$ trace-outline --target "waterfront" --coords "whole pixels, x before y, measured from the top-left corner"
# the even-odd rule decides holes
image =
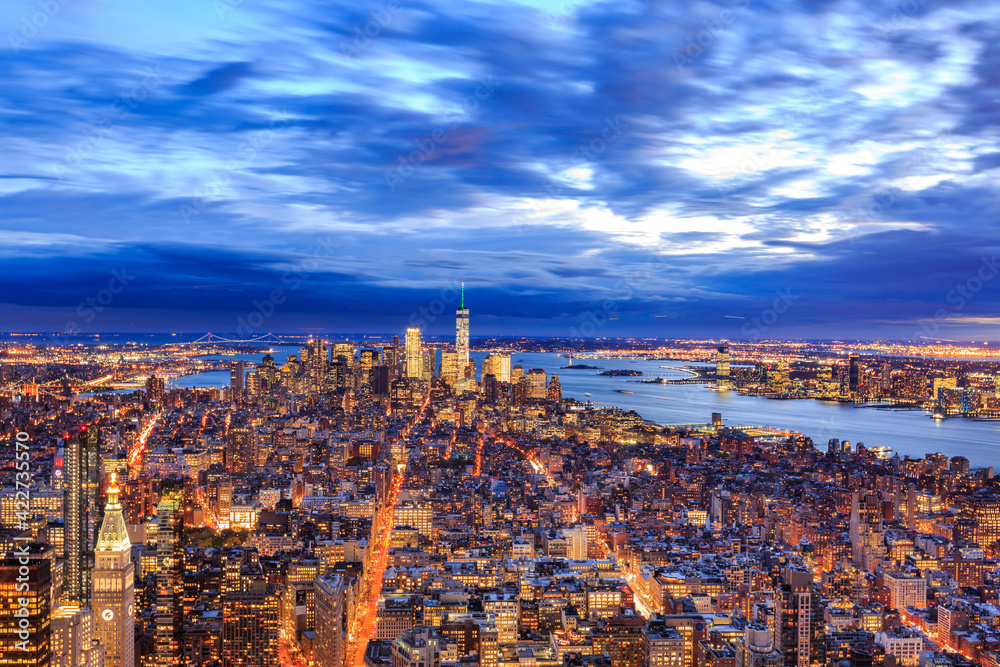
[[[920,410],[860,408],[844,403],[810,400],[779,400],[739,395],[733,391],[712,391],[703,384],[643,384],[635,381],[661,375],[673,379],[689,378],[689,373],[676,367],[694,364],[677,361],[573,358],[573,363],[586,363],[609,370],[641,370],[644,378],[600,376],[601,370],[563,370],[571,361],[554,353],[513,353],[512,364],[526,368],[543,368],[548,375],[558,374],[566,397],[592,402],[598,406],[612,406],[635,410],[644,418],[661,424],[702,423],[710,421],[712,412],[721,412],[725,426],[759,425],[796,430],[811,438],[822,451],[831,437],[869,446],[886,446],[902,456],[921,457],[933,452],[966,456],[973,466],[1000,466],[1000,422],[953,418],[937,422]],[[176,379],[168,384],[173,387],[228,386],[228,371],[211,371]],[[295,346],[276,346],[275,363],[284,364],[284,355],[299,351]],[[472,356],[481,371],[486,352],[473,352]],[[260,361],[262,353],[224,357]],[[618,389],[633,392],[623,395]]]

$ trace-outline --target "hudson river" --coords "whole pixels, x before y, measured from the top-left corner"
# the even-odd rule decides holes
[[[811,438],[822,451],[831,437],[871,446],[886,446],[902,456],[921,457],[933,452],[967,457],[973,467],[992,466],[1000,469],[1000,422],[955,418],[939,421],[933,420],[924,411],[860,408],[847,404],[810,400],[776,400],[708,390],[704,384],[673,385],[643,384],[634,381],[661,375],[671,380],[690,376],[685,372],[662,367],[681,367],[684,362],[605,359],[596,360],[574,357],[573,362],[614,369],[643,371],[643,378],[600,376],[601,370],[563,370],[570,360],[552,353],[514,353],[511,365],[521,365],[526,369],[543,368],[549,376],[559,375],[564,396],[591,402],[598,406],[613,406],[635,410],[644,418],[662,424],[709,423],[712,412],[721,412],[725,426],[756,425],[795,430]],[[169,386],[188,387],[228,386],[229,372],[213,371],[176,379]],[[281,346],[274,356],[278,366],[284,363],[286,354],[298,352],[298,346]],[[472,356],[480,373],[486,353],[474,352]],[[263,354],[231,356],[259,362]],[[634,393],[618,393],[619,389]]]

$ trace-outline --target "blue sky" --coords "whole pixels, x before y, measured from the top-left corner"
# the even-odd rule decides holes
[[[1000,174],[1000,4],[954,1],[501,2],[390,0],[354,3],[232,0],[6,0],[0,10],[0,136],[0,249],[7,285],[0,302],[0,329],[107,331],[275,330],[399,331],[411,320],[438,334],[449,330],[456,286],[464,280],[475,334],[761,337],[862,337],[991,339],[1000,317],[997,253]]]

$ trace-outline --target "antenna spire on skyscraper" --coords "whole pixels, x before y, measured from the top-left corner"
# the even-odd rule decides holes
[[[464,280],[461,284],[461,308],[464,309]]]

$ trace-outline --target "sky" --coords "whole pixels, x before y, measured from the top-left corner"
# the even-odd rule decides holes
[[[399,332],[410,323],[437,335],[451,331],[463,281],[474,335],[609,336],[994,340],[1000,317],[1000,238],[1000,3],[942,0],[499,1],[5,0],[0,8],[0,256],[6,285],[0,298],[0,331]]]

